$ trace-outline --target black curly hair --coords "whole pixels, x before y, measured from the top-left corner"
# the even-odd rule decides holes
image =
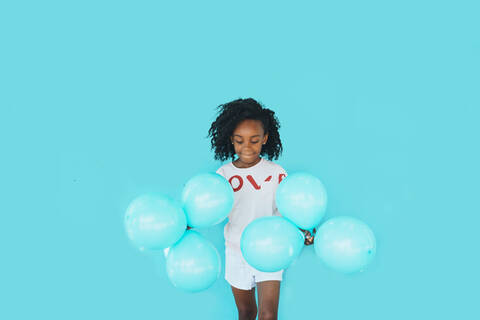
[[[240,122],[247,119],[258,120],[262,123],[265,135],[268,133],[268,138],[266,144],[262,146],[260,155],[267,155],[268,160],[277,159],[283,150],[279,132],[280,124],[276,116],[274,111],[263,107],[261,103],[252,98],[242,99],[241,98],[218,106],[218,115],[215,121],[211,125],[207,137],[211,137],[211,148],[215,153],[215,160],[219,160],[224,161],[230,158],[234,161],[235,151],[230,139],[235,129]]]

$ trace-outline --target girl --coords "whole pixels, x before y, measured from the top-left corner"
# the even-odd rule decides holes
[[[255,287],[258,287],[259,320],[277,319],[280,285],[282,278],[283,270],[275,272],[262,272],[253,268],[244,260],[240,248],[240,240],[243,230],[250,222],[259,217],[275,215],[281,216],[275,204],[275,192],[279,183],[287,174],[284,168],[270,160],[277,159],[282,150],[282,145],[279,133],[280,124],[273,111],[264,107],[252,98],[235,100],[219,106],[219,113],[215,121],[211,125],[207,136],[211,138],[211,146],[215,153],[215,159],[223,161],[230,159],[234,160],[220,167],[216,172],[228,180],[234,191],[234,205],[224,230],[225,242],[225,279],[230,284],[238,311],[239,320],[247,320],[256,319],[257,311],[257,306],[255,298]],[[308,231],[300,229],[305,235],[305,245],[313,245],[314,238]],[[239,157],[234,161],[235,153]]]

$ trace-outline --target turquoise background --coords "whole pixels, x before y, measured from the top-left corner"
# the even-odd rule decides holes
[[[142,253],[131,245],[123,228],[123,213],[133,197],[148,192],[162,192],[178,198],[185,182],[199,172],[214,171],[224,163],[215,161],[206,135],[219,104],[241,97],[254,97],[276,112],[285,153],[276,161],[290,173],[303,170],[320,177],[330,196],[326,218],[351,214],[370,225],[377,238],[377,257],[365,272],[347,277],[327,269],[315,258],[313,246],[305,247],[298,261],[287,270],[281,289],[279,319],[478,319],[480,205],[479,200],[480,10],[479,1],[363,1],[1,1],[0,8],[0,183],[1,210],[0,319],[235,319],[236,310],[230,289],[222,276],[210,290],[193,295],[175,289],[167,279],[163,254]],[[213,241],[224,261],[222,225],[199,231]]]

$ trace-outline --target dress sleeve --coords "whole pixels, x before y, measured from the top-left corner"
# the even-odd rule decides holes
[[[225,178],[224,173],[222,168],[220,167],[221,168],[217,169],[216,173],[219,174]]]

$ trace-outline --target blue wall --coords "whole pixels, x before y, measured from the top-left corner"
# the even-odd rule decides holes
[[[254,97],[276,112],[282,126],[283,155],[277,160],[288,172],[307,171],[322,179],[330,196],[326,218],[347,214],[361,219],[371,227],[377,238],[377,257],[363,273],[347,276],[329,270],[315,258],[313,246],[305,248],[296,263],[287,270],[281,290],[279,319],[472,319],[480,316],[478,307],[479,267],[479,145],[480,71],[479,6],[477,1],[172,1],[173,5],[158,1],[20,1],[0,3],[0,186],[1,208],[0,319],[235,319],[234,299],[222,275],[210,290],[192,295],[174,288],[166,277],[163,254],[141,253],[129,243],[123,228],[123,214],[131,199],[146,192],[163,192],[178,199],[183,184],[196,173],[216,170],[222,163],[214,161],[206,135],[217,105],[241,97]],[[222,224],[202,231],[219,249],[224,264]]]

